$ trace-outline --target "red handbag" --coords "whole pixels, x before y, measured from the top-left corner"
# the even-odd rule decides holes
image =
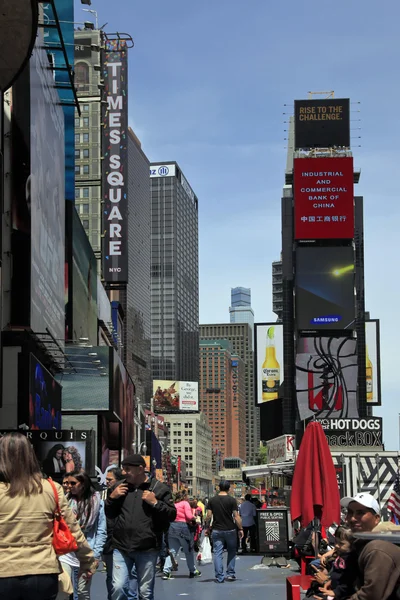
[[[75,538],[72,534],[65,520],[62,516],[60,509],[57,490],[50,477],[48,481],[52,487],[56,503],[56,509],[54,514],[53,529],[53,547],[57,555],[63,555],[77,550],[78,546]]]

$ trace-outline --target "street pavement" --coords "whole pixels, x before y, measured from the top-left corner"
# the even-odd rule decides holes
[[[188,579],[188,572],[185,559],[179,561],[179,569],[174,574],[174,579],[166,581],[161,579],[161,574],[157,574],[155,590],[155,600],[173,600],[177,599],[188,600],[259,600],[265,598],[269,600],[286,600],[285,582],[287,577],[298,573],[297,564],[289,569],[282,569],[278,567],[256,568],[261,564],[262,556],[250,555],[243,556],[239,555],[236,562],[236,582],[214,583],[214,570],[212,564],[198,567],[202,573],[201,577],[194,579]],[[91,600],[106,600],[105,577],[104,573],[100,572],[93,577]],[[224,566],[226,566],[226,553],[224,553]]]

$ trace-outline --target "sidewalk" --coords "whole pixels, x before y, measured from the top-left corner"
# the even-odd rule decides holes
[[[179,560],[179,570],[174,575],[174,579],[166,581],[161,579],[161,575],[157,574],[155,592],[155,600],[171,600],[181,596],[186,600],[250,600],[259,600],[266,597],[270,600],[286,600],[286,594],[285,585],[286,577],[297,573],[299,569],[281,569],[277,567],[258,569],[251,569],[261,563],[261,556],[239,556],[236,561],[236,572],[237,580],[233,582],[224,582],[224,584],[218,584],[214,582],[214,572],[213,565],[198,566],[202,573],[202,577],[190,580],[185,560]],[[106,600],[107,596],[105,588],[105,574],[97,573],[94,578],[92,586],[92,600]],[[226,552],[224,558],[224,566],[226,562]]]

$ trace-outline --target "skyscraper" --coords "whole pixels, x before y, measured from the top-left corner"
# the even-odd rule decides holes
[[[272,264],[272,307],[273,311],[277,316],[277,320],[281,322],[283,313],[283,291],[282,268],[282,260],[278,261],[274,261]]]
[[[227,339],[208,340],[203,338],[200,342],[200,382],[199,405],[200,409],[206,416],[212,432],[213,469],[215,474],[221,467],[222,460],[228,457],[236,457],[246,460],[246,423],[245,368],[244,361],[232,352],[232,345]]]
[[[254,312],[251,306],[251,289],[241,287],[231,288],[231,305],[229,309],[230,315],[230,323],[249,323],[253,332],[254,324]]]
[[[259,413],[259,409],[255,406],[254,389],[254,361],[252,345],[253,343],[253,338],[251,326],[247,323],[234,323],[230,324],[224,323],[222,324],[212,324],[200,325],[200,340],[228,340],[231,344],[233,353],[240,357],[243,360],[245,369],[245,390],[246,412],[246,459],[248,464],[256,464],[259,453],[260,434]]]
[[[150,164],[151,200],[151,348],[153,379],[198,381],[199,365],[199,296],[198,263],[198,200],[178,165],[171,163]]]

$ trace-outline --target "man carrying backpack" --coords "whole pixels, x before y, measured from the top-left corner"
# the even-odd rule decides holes
[[[139,454],[133,454],[125,458],[122,463],[123,472],[125,479],[115,487],[110,490],[106,502],[105,511],[108,518],[114,520],[112,537],[113,557],[113,571],[112,600],[123,600],[127,598],[133,567],[136,567],[136,572],[139,597],[143,600],[153,600],[157,558],[161,549],[162,534],[176,517],[176,511],[170,490],[166,485],[147,476],[145,470],[145,459]]]

